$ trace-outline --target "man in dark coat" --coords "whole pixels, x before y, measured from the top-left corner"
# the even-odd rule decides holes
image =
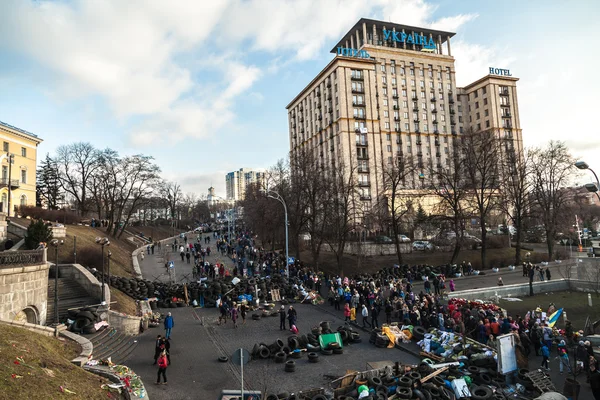
[[[279,312],[278,311],[280,318],[280,330],[284,330],[286,329],[285,325],[286,317],[285,305],[281,305]]]

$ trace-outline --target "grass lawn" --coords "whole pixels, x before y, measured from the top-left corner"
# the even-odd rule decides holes
[[[108,382],[105,379],[87,372],[83,369],[72,364],[70,360],[79,354],[79,346],[74,343],[44,336],[24,329],[8,326],[0,325],[0,400],[24,399],[39,400],[66,398],[77,399],[94,399],[121,398],[114,395],[107,397],[108,393],[101,389],[101,384]],[[60,386],[76,394],[61,393]],[[22,358],[23,362],[17,361],[17,357]]]
[[[563,292],[551,292],[544,294],[539,294],[532,297],[527,296],[520,299],[524,301],[510,301],[500,300],[499,305],[507,310],[510,316],[514,316],[518,315],[525,316],[526,312],[534,309],[540,306],[544,312],[548,309],[550,303],[554,303],[557,309],[563,308],[576,330],[582,330],[585,325],[586,319],[588,315],[592,323],[600,319],[600,296],[596,294],[592,294],[593,307],[588,307],[588,293],[565,291]],[[562,316],[557,323],[558,328],[564,328],[564,319]]]

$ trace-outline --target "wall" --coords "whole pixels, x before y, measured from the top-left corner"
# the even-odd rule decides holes
[[[44,249],[40,258],[42,261],[36,265],[3,264],[0,268],[0,319],[9,320],[13,320],[18,319],[43,325],[46,323],[48,282],[49,265],[46,261],[46,253]],[[31,255],[41,253],[38,251],[29,251],[27,252],[10,252],[9,254],[16,257]],[[26,313],[22,312],[27,309]]]
[[[2,213],[0,213],[0,241],[2,241],[7,238],[7,227],[6,214]]]
[[[449,297],[454,298],[463,298],[469,300],[489,300],[497,296],[504,297],[514,297],[519,298],[529,296],[529,283],[523,284],[507,285],[500,287],[485,288],[453,292],[449,294]],[[533,283],[534,294],[571,290],[572,286],[568,280],[562,279],[550,280],[552,281],[536,282]]]
[[[113,311],[108,311],[108,322],[110,326],[116,329],[120,332],[130,335],[136,335],[140,333],[141,317],[131,316]]]
[[[15,223],[12,221],[8,221],[8,232],[15,235],[19,237],[25,237],[27,232],[27,228]]]
[[[53,238],[58,239],[62,238],[66,238],[66,233],[67,229],[66,226],[53,226],[52,225],[51,230],[52,228]]]
[[[396,248],[394,244],[387,244],[365,243],[361,245],[357,242],[348,242],[345,246],[345,254],[349,254],[356,255],[361,254],[365,256],[392,255],[396,255]],[[412,252],[412,243],[400,243],[400,251],[404,254]],[[327,245],[323,245],[322,250],[326,252],[332,252],[331,248]]]
[[[102,296],[102,287],[100,281],[90,272],[80,264],[60,264],[60,276],[71,279],[77,282],[93,297],[100,300]],[[110,291],[109,286],[105,283],[105,296],[103,300],[106,304],[110,304]]]

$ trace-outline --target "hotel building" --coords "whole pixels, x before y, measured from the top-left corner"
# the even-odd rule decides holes
[[[10,215],[14,216],[18,207],[27,205],[36,206],[36,177],[37,147],[42,141],[39,137],[32,133],[0,121],[0,141],[2,144],[2,150],[0,153],[0,162],[2,170],[2,174],[0,178],[0,212],[8,213],[10,209]]]
[[[492,130],[505,140],[505,149],[521,150],[522,146],[515,78],[506,70],[490,69],[490,74],[462,88],[456,87],[455,62],[451,52],[451,39],[454,33],[361,18],[330,51],[336,56],[287,106],[291,155],[307,152],[311,152],[324,172],[345,166],[356,172],[362,202],[366,211],[386,195],[383,183],[383,170],[398,156],[413,157],[420,169],[407,184],[406,190],[420,188],[419,180],[425,177],[431,167],[444,168],[450,165],[452,142],[469,129],[476,131]]]

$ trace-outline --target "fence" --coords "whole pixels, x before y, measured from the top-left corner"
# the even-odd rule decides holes
[[[30,250],[26,251],[6,252],[0,252],[0,267],[26,266],[35,265],[46,263],[46,248],[41,250]]]

